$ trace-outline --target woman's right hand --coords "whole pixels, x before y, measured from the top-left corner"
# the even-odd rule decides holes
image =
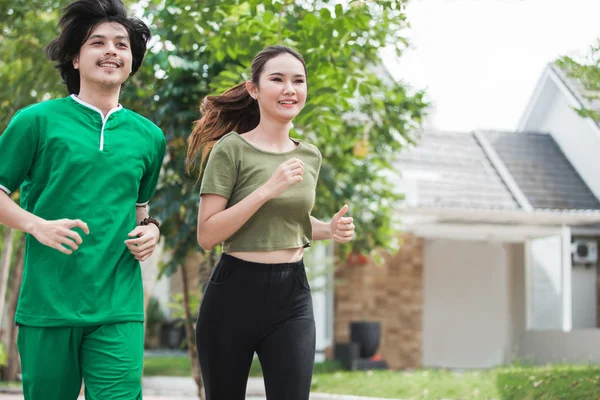
[[[303,181],[304,164],[299,158],[292,158],[279,165],[268,181],[263,186],[267,192],[269,198],[275,198],[286,190],[295,183]]]

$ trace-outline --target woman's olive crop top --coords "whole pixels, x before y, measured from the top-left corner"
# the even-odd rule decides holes
[[[315,200],[315,191],[322,160],[321,154],[316,147],[305,142],[294,139],[297,145],[294,150],[282,153],[269,152],[259,149],[235,132],[230,132],[221,138],[214,146],[209,155],[202,180],[200,194],[218,194],[228,199],[227,208],[235,205],[267,181],[279,165],[291,158],[298,158],[304,162],[303,180],[290,186],[285,192],[267,202],[235,233],[223,242],[223,252],[254,251],[269,251],[310,246],[312,238],[312,229],[310,217]]]

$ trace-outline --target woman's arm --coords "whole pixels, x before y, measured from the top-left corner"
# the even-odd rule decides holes
[[[312,240],[327,240],[332,238],[330,227],[330,223],[321,221],[311,216],[312,234]]]
[[[260,187],[241,201],[230,208],[226,208],[228,200],[222,196],[214,194],[205,194],[201,196],[198,220],[198,229],[197,234],[198,242],[206,251],[211,250],[217,245],[230,237],[241,228],[260,207],[269,200],[268,194]]]
[[[323,222],[311,216],[311,223],[313,232],[312,237],[313,240],[322,240],[333,239],[337,242],[343,243],[351,241],[353,239],[355,228],[352,217],[344,217],[349,208],[348,205],[344,205],[332,218],[331,222]]]

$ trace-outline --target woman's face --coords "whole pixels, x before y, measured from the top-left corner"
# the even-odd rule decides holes
[[[260,108],[261,118],[265,117],[288,122],[300,113],[306,101],[307,95],[307,85],[303,63],[290,54],[285,53],[268,60],[265,65],[259,80],[258,86],[255,90],[254,96],[257,100]]]

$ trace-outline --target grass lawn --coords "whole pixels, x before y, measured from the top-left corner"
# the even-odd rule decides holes
[[[484,400],[587,400],[600,399],[600,368],[590,366],[572,366],[553,365],[542,367],[511,366],[482,371],[455,372],[446,370],[420,370],[412,372],[395,371],[337,372],[325,374],[315,374],[312,391],[320,392],[361,395],[374,397],[428,400],[446,399],[461,400],[479,399]]]
[[[18,382],[0,381],[0,388],[20,388],[22,383]]]
[[[487,370],[459,372],[444,370],[388,371],[342,371],[336,363],[327,362],[315,364],[312,392],[320,392],[410,400],[436,400],[440,399],[465,400],[587,400],[600,399],[600,368],[596,366],[578,366],[554,365],[539,367],[515,365]],[[178,375],[183,376],[190,375],[190,364],[187,357],[147,357],[145,361],[145,375]],[[251,376],[261,376],[260,365],[256,361],[251,368]]]
[[[191,366],[189,358],[186,356],[153,356],[144,358],[144,376],[191,376]],[[335,363],[317,363],[314,369],[315,373],[323,373],[334,372],[340,370],[339,366]],[[262,372],[259,361],[255,360],[251,367],[250,376],[254,377],[258,377],[262,376]]]
[[[191,363],[189,357],[187,356],[160,356],[144,357],[144,376],[191,376]]]

